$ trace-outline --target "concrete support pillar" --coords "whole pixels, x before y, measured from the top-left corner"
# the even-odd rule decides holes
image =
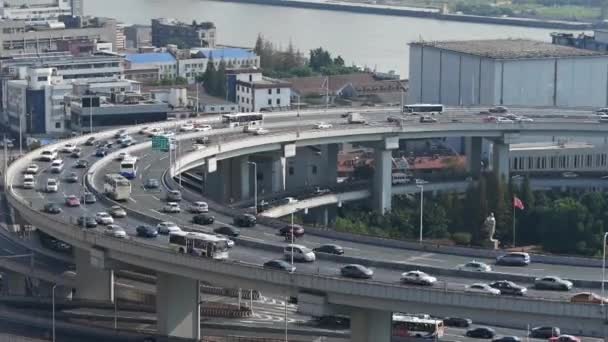
[[[91,264],[91,256],[89,251],[75,247],[74,251],[76,270],[76,276],[75,281],[76,287],[75,298],[82,299],[104,301],[109,301],[113,302],[114,298],[114,274],[112,270],[99,269]]]
[[[351,328],[351,342],[390,342],[392,333],[391,323],[392,321],[392,313],[390,312],[367,309],[356,309],[351,314],[351,318],[350,322]]]
[[[496,173],[499,179],[505,179],[507,182],[509,178],[509,145],[502,142],[494,142],[493,147],[492,170]]]
[[[200,283],[198,280],[188,278],[180,276],[161,273],[157,273],[156,307],[157,315],[157,330],[159,334],[175,337],[185,338],[199,340],[201,335],[200,332],[200,293],[199,289]]]
[[[28,293],[27,289],[28,287],[27,281],[27,277],[21,274],[14,272],[8,271],[3,273],[3,291],[4,295],[17,296],[26,296]]]
[[[374,159],[375,165],[373,185],[373,208],[383,213],[391,210],[392,206],[392,150],[376,149]]]
[[[271,192],[278,192],[285,191],[285,176],[286,162],[286,158],[282,157],[276,157],[278,158],[273,158],[272,163],[272,170],[271,175],[272,179],[271,181],[272,185]]]
[[[249,160],[247,156],[238,158],[238,165],[237,163],[238,168],[240,183],[240,200],[250,199],[251,187],[251,176],[252,172],[248,163]]]
[[[465,153],[467,160],[467,172],[471,173],[472,177],[476,179],[480,176],[481,172],[481,165],[482,143],[483,139],[480,137],[466,137],[465,140]]]
[[[337,180],[338,174],[337,170],[338,166],[338,160],[339,144],[327,144],[327,166],[326,170],[320,170],[326,174],[326,185],[331,186],[337,184]]]

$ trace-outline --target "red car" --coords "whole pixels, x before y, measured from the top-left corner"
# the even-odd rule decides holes
[[[294,237],[300,237],[304,235],[304,229],[302,226],[295,224],[291,225],[290,223],[279,230],[279,235],[289,237],[291,237],[292,231],[293,229],[293,233]]]
[[[496,123],[498,121],[497,117],[493,116],[486,116],[488,117],[484,117],[482,121],[486,123]]]
[[[70,207],[76,207],[80,206],[80,200],[77,196],[71,195],[66,198],[66,205]]]
[[[549,338],[549,342],[580,342],[581,340],[577,337],[570,335],[561,335],[557,337],[553,337]]]

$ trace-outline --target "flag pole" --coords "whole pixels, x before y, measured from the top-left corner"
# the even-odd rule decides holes
[[[512,247],[515,247],[515,208],[516,210],[515,203],[515,198],[513,198],[512,205],[512,243]]]

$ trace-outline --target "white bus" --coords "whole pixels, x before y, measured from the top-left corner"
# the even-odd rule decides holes
[[[211,258],[218,260],[224,260],[228,258],[228,244],[226,239],[213,235],[196,232],[189,232],[179,231],[177,232],[171,232],[169,238],[169,246],[171,250],[180,253],[187,253],[202,257]]]
[[[230,128],[242,126],[257,126],[261,127],[263,124],[264,115],[260,113],[235,113],[231,114],[224,114],[222,117],[222,121],[223,125]]]
[[[427,316],[411,315],[396,313],[394,313],[392,319],[392,341],[396,342],[409,341],[434,340],[440,339],[444,334],[444,325],[442,320],[432,318]]]
[[[412,104],[410,105],[404,105],[403,108],[403,113],[443,113],[445,107],[441,104]]]
[[[105,176],[104,189],[104,193],[108,196],[114,200],[118,201],[122,201],[130,199],[131,188],[131,184],[129,180],[119,174],[108,174]]]
[[[120,174],[126,178],[129,179],[133,179],[137,177],[137,158],[132,156],[128,156],[123,159],[120,164]]]

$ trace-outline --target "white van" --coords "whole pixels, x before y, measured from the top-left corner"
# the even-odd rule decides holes
[[[50,168],[52,173],[60,173],[63,169],[64,165],[63,160],[59,159],[54,159],[51,164],[51,168]]]
[[[392,184],[394,185],[398,185],[407,184],[409,180],[406,174],[404,173],[393,173],[392,176]]]
[[[44,161],[50,161],[54,160],[57,156],[57,151],[54,149],[46,149],[42,151],[40,155],[39,160]]]
[[[356,112],[353,112],[348,114],[348,119],[347,119],[349,124],[365,124],[367,121],[361,114]]]
[[[310,262],[314,262],[316,258],[315,253],[310,249],[302,245],[294,244],[288,244],[284,249],[284,255],[287,260],[291,260],[292,250],[293,248],[293,257],[294,261]]]
[[[25,174],[23,177],[23,182],[22,187],[25,189],[34,189],[35,185],[35,181],[34,176],[33,174]]]

